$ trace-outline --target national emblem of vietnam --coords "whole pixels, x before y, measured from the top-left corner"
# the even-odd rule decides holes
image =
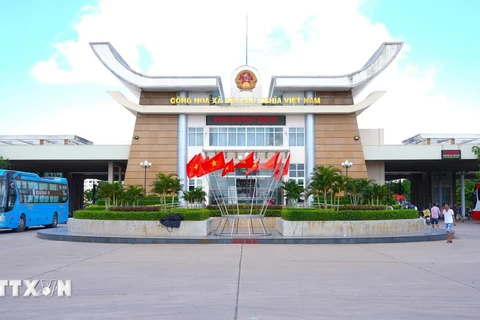
[[[236,84],[240,91],[252,91],[255,87],[257,82],[257,78],[253,72],[249,70],[243,70],[239,72],[235,78],[235,80]]]

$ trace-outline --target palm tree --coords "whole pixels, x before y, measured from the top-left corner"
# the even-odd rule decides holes
[[[178,197],[178,193],[183,190],[183,184],[181,184],[181,180],[175,177],[173,177],[171,183],[170,194],[172,198],[172,208],[173,210],[175,197],[177,195]]]
[[[345,192],[345,179],[346,177],[342,175],[337,175],[339,176],[336,176],[332,184],[331,201],[333,205],[337,210],[338,212],[340,205],[340,194],[341,192]]]
[[[114,185],[105,181],[100,181],[98,185],[97,193],[97,197],[103,199],[105,203],[105,207],[108,211],[110,206],[110,201],[114,193]]]
[[[201,187],[197,187],[193,189],[194,197],[194,201],[197,201],[200,205],[206,200],[207,194]]]
[[[114,182],[110,185],[112,185],[112,196],[113,206],[117,206],[118,204],[118,200],[122,199],[122,195],[124,191],[123,188],[122,184],[119,182]]]
[[[176,174],[172,173],[167,174],[161,173],[156,174],[157,179],[153,182],[153,186],[152,191],[160,195],[162,199],[162,209],[166,211],[167,210],[166,197],[171,194],[176,193],[177,191],[182,189],[182,185],[180,184],[180,180],[178,179]]]
[[[205,201],[207,194],[202,188],[198,187],[195,188],[189,191],[185,191],[183,192],[183,196],[188,205],[193,206],[198,202],[200,204],[204,201]]]
[[[324,208],[327,209],[328,207],[328,196],[329,192],[332,192],[332,185],[337,181],[339,176],[341,176],[341,172],[337,167],[331,166],[316,166],[312,172],[309,184],[307,188],[307,196],[314,194],[318,199],[321,193],[324,199]],[[319,209],[320,207],[320,200],[319,202]]]
[[[138,206],[138,204],[139,200],[143,198],[144,190],[142,186],[129,186],[127,190],[126,191],[126,195],[127,201],[129,201],[134,206]]]
[[[288,181],[281,181],[281,185],[280,189],[284,190],[285,192],[285,196],[287,199],[287,205],[296,206],[297,203],[299,198],[304,191],[303,187],[299,185],[297,181],[293,179],[289,179]]]

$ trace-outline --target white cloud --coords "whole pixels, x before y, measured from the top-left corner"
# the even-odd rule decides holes
[[[138,70],[138,46],[142,46],[151,53],[152,63],[148,73],[154,75],[222,75],[226,95],[230,92],[230,73],[245,62],[245,13],[249,18],[249,64],[257,68],[262,74],[264,95],[266,96],[271,75],[309,75],[342,74],[359,69],[383,42],[395,40],[384,24],[373,23],[359,12],[359,1],[315,1],[275,2],[247,0],[237,3],[215,0],[194,1],[182,0],[171,1],[139,0],[134,1],[100,0],[97,7],[85,7],[74,28],[78,34],[78,39],[55,43],[56,54],[47,60],[38,62],[33,68],[31,74],[38,81],[50,83],[96,83],[100,86],[113,86],[125,93],[129,92],[107,70],[94,55],[87,43],[98,41],[109,41],[132,68]],[[358,118],[360,127],[386,128],[386,143],[397,143],[420,132],[449,131],[441,126],[444,112],[450,114],[453,110],[445,94],[435,92],[435,68],[425,69],[408,60],[408,50],[415,50],[406,44],[400,56],[368,89],[388,88],[388,92],[381,100]],[[119,144],[119,139],[131,141],[131,131],[124,129],[110,140],[97,135],[92,140]],[[133,117],[126,117],[122,120],[133,129]],[[112,108],[121,108],[112,101]],[[82,112],[71,110],[81,117]],[[68,64],[69,68],[63,68],[63,63]]]

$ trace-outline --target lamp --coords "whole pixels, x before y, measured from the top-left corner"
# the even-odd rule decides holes
[[[341,163],[341,166],[346,169],[346,175],[348,178],[348,169],[353,166],[353,163],[347,160],[345,160],[345,161]]]
[[[138,134],[137,136],[136,134],[133,138],[136,140],[140,139],[139,138]]]
[[[361,138],[357,135],[355,137],[354,135],[354,140],[357,141]]]
[[[147,169],[149,168],[153,165],[152,164],[146,160],[142,162],[140,162],[140,165],[143,169],[144,167],[144,197],[146,197],[146,187]]]

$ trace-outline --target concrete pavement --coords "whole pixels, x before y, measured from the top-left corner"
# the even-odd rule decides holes
[[[27,318],[44,319],[60,318],[69,319],[244,319],[248,320],[287,319],[478,319],[480,312],[480,224],[472,221],[458,223],[453,245],[444,241],[383,244],[264,245],[247,244],[154,244],[144,245],[88,243],[53,241],[37,239],[35,229],[18,234],[0,231],[0,280],[27,279],[72,279],[72,297],[12,297],[11,288],[7,288],[6,297],[0,298],[0,319],[10,320]]]

